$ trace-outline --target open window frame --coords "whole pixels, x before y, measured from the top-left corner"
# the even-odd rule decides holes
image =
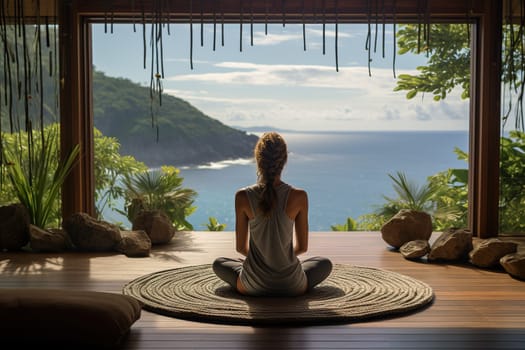
[[[431,22],[455,22],[472,23],[471,72],[469,156],[469,228],[475,236],[482,238],[497,236],[498,230],[500,114],[501,98],[501,56],[502,2],[487,0],[450,2],[446,0],[423,1],[419,0],[346,1],[328,0],[270,0],[174,1],[148,0],[138,1],[70,0],[61,2],[59,14],[60,31],[61,85],[60,97],[61,121],[61,148],[66,151],[78,143],[81,148],[81,158],[65,183],[62,193],[62,213],[64,218],[76,212],[85,212],[95,216],[94,182],[93,106],[91,73],[92,63],[91,22],[136,22],[138,18],[151,22],[158,18],[155,11],[163,3],[162,20],[177,22],[213,23],[219,10],[221,14],[221,20],[227,23],[238,23],[242,21],[257,23],[317,23],[321,20],[330,23],[366,23],[377,20],[389,23],[418,23],[424,15]],[[422,3],[425,3],[425,14],[422,13]]]

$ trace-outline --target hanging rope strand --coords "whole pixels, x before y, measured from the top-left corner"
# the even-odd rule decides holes
[[[38,66],[35,68],[38,70],[39,78],[38,86],[37,87],[39,91],[39,107],[40,125],[40,129],[43,131],[44,127],[44,95],[45,97],[43,78],[43,72],[42,49],[41,25],[40,8],[40,0],[37,0],[37,21],[36,25],[37,29],[37,35],[38,57]],[[43,137],[44,133],[42,132],[41,133],[43,143]]]
[[[467,35],[468,41],[470,44],[471,32],[470,24],[471,20],[471,0],[465,0],[466,2],[466,9],[467,27]]]
[[[379,16],[378,11],[378,0],[375,0],[375,28],[374,47],[374,53],[376,53],[378,37],[378,20]]]
[[[268,10],[269,12],[268,5],[268,0],[266,0],[264,1],[265,7],[265,35],[268,35]]]
[[[422,27],[421,12],[421,0],[418,0],[417,3],[417,49],[417,53],[419,54],[421,50],[421,35],[422,30],[421,25]]]
[[[393,0],[393,49],[392,70],[394,79],[396,79],[396,64],[397,44],[396,40],[397,10],[397,1]]]
[[[217,18],[217,10],[216,5],[217,7],[217,2],[214,2],[213,22],[213,51],[217,50],[216,49],[216,36],[217,28],[216,30]]]
[[[250,43],[252,47],[253,45],[253,38],[254,34],[253,29],[254,20],[253,11],[253,0],[250,0]]]
[[[285,27],[286,23],[286,15],[285,4],[285,0],[281,0],[282,10],[282,26]]]
[[[239,49],[241,53],[242,51],[242,44],[243,26],[243,0],[241,0],[240,3],[240,15],[239,36]]]
[[[22,93],[22,84],[20,78],[20,65],[18,47],[19,46],[18,39],[21,32],[20,27],[20,17],[18,12],[19,10],[19,6],[20,1],[16,1],[14,5],[15,16],[14,39],[14,50],[15,52],[14,57],[15,61],[14,61],[16,68],[16,79],[18,96],[18,101],[21,97]]]
[[[190,2],[190,14],[189,18],[190,30],[190,69],[193,70],[193,12],[193,0],[189,0]]]
[[[204,45],[204,23],[203,4],[203,0],[200,0],[200,44],[202,48]]]
[[[385,5],[385,1],[383,0],[382,0],[382,6],[381,4],[382,10],[382,57],[384,60],[385,56],[385,41],[386,23]]]
[[[525,64],[524,60],[525,56],[524,49],[525,51],[524,42],[525,16],[525,10],[524,1],[522,0],[520,2],[520,21],[518,34],[519,46],[520,67],[519,90],[517,108],[515,120],[515,128],[519,130],[524,130],[525,123],[524,119],[523,99],[525,92],[525,86],[524,82],[525,78]]]
[[[322,35],[323,47],[322,52],[324,56],[326,52],[326,5],[325,0],[323,0],[322,5],[323,6],[322,11],[323,11],[322,18]]]
[[[367,51],[368,56],[367,63],[369,76],[371,76],[371,60],[372,62],[371,55],[371,11],[372,13],[371,4],[371,0],[368,0],[367,3],[368,4],[367,19],[368,28],[366,40],[365,44],[365,48]]]
[[[219,0],[219,2],[221,10],[221,46],[225,47],[224,46],[225,39],[224,36],[224,11],[222,9],[222,0]]]
[[[431,49],[430,39],[431,35],[431,26],[430,9],[428,1],[429,0],[425,0],[425,34],[426,34],[425,38],[426,46],[425,44],[426,52],[426,56],[429,57]]]
[[[335,58],[336,72],[340,71],[339,70],[338,53],[338,2],[339,1],[335,0]]]
[[[146,69],[147,67],[147,49],[146,30],[146,25],[145,12],[143,8],[142,13],[142,26],[143,46],[143,68]]]

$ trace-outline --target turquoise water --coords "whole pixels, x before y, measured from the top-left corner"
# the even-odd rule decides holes
[[[409,179],[421,184],[425,183],[426,177],[449,168],[467,168],[466,162],[458,159],[453,151],[456,146],[468,152],[468,131],[447,131],[419,132],[318,132],[314,133],[288,132],[282,133],[288,144],[289,158],[282,177],[285,182],[306,190],[309,195],[309,212],[310,230],[315,231],[329,231],[331,225],[344,223],[349,215],[354,218],[372,211],[384,202],[383,195],[394,196],[394,191],[388,173],[394,174],[398,171],[403,171]],[[184,187],[192,188],[199,193],[194,205],[198,208],[188,219],[196,230],[206,230],[205,224],[210,216],[216,217],[218,221],[227,225],[226,230],[234,230],[234,196],[236,189],[256,182],[255,164],[250,159],[217,163],[193,168],[181,168],[181,175],[184,179]],[[105,217],[125,221],[119,216],[106,212]]]

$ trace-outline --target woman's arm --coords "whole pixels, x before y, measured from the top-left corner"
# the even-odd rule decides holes
[[[249,248],[248,229],[249,216],[248,215],[249,210],[251,210],[248,198],[245,190],[238,190],[235,196],[235,206],[236,222],[235,226],[236,236],[236,251],[247,257]]]
[[[294,251],[295,255],[299,255],[306,252],[308,248],[308,235],[309,231],[308,218],[308,198],[307,194],[304,190],[300,190],[294,189],[292,193],[292,199],[290,211],[292,215],[296,214],[293,218],[295,223],[295,230],[296,238],[294,247]]]

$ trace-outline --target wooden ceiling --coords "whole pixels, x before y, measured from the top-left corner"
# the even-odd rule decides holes
[[[183,1],[163,0],[33,0],[29,1],[4,1],[6,17],[24,14],[28,19],[40,16],[57,16],[59,6],[65,5],[75,8],[78,13],[95,15],[106,14],[115,20],[126,17],[134,18],[138,15],[152,16],[168,21],[187,21],[190,16],[195,20],[211,21],[237,22],[241,19],[256,22],[280,22],[311,23],[324,21],[331,22],[337,20],[343,22],[365,22],[370,19],[416,21],[426,19],[439,20],[466,19],[487,13],[484,8],[486,2],[477,0],[304,0],[187,0]],[[513,0],[511,6],[518,15],[520,12],[520,0]]]

